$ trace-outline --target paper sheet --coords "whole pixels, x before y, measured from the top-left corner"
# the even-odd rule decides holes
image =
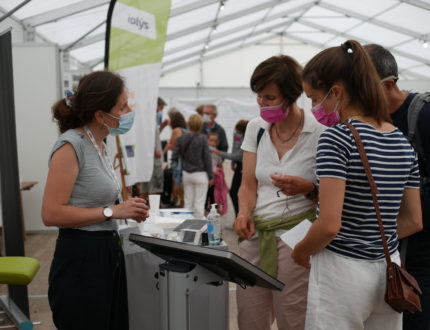
[[[290,230],[280,236],[284,243],[288,244],[293,250],[295,246],[295,245],[303,239],[306,235],[309,229],[312,224],[307,218]]]

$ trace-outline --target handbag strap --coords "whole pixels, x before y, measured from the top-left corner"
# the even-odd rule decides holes
[[[377,197],[378,189],[375,181],[372,174],[367,155],[365,150],[361,139],[359,134],[353,125],[345,121],[345,123],[351,131],[355,141],[365,172],[370,185],[374,207],[375,209],[378,222],[379,229],[381,236],[387,265],[390,269],[392,264],[388,248],[387,241],[381,217],[379,205]]]

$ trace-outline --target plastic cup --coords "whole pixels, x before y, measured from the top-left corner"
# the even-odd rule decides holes
[[[148,195],[150,211],[151,215],[156,216],[159,214],[160,200],[160,195],[156,194],[150,194],[149,197]]]

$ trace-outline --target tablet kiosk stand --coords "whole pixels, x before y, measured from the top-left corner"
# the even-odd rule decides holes
[[[191,292],[204,284],[221,285],[224,280],[234,282],[244,286],[248,285],[253,286],[255,285],[281,291],[285,285],[250,263],[231,252],[217,249],[198,246],[144,236],[131,233],[129,240],[167,261],[159,266],[158,278],[160,286],[162,325],[162,330],[191,330],[190,319],[191,312],[190,305],[190,296]]]

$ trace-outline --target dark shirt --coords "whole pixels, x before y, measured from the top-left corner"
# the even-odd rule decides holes
[[[430,103],[425,103],[423,109],[420,113],[417,123],[417,134],[420,134],[422,144],[426,157],[427,161],[430,161]],[[407,119],[408,109],[412,100],[416,93],[410,93],[400,107],[391,116],[394,125],[400,129],[406,137],[408,133],[408,123]],[[430,232],[430,194],[425,188],[421,196],[422,212],[424,231]],[[420,167],[420,173],[423,173],[423,169]]]
[[[228,149],[228,143],[225,131],[222,126],[215,122],[213,126],[209,128],[206,123],[204,125],[202,129],[202,133],[206,134],[211,133],[216,133],[218,136],[218,140],[217,149],[221,151],[227,151]]]
[[[204,134],[198,133],[186,133],[179,137],[173,150],[172,157],[172,161],[177,160],[180,154],[182,161],[182,169],[187,172],[190,173],[203,171],[207,173],[210,181],[213,177],[212,166],[212,158],[209,149],[207,138]]]

